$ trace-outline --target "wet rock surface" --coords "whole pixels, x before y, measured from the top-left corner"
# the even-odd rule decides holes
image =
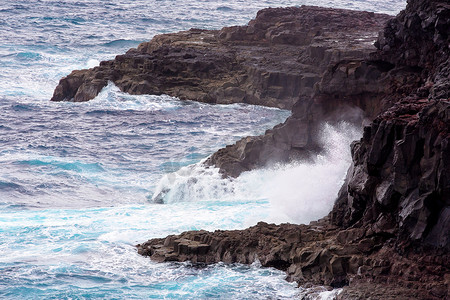
[[[399,103],[380,116],[369,126],[365,128],[364,135],[361,140],[352,144],[353,164],[349,171],[346,184],[341,191],[332,213],[333,222],[343,227],[354,226],[362,227],[366,224],[373,224],[373,229],[382,234],[410,240],[424,240],[428,243],[440,247],[448,247],[450,243],[450,225],[448,215],[450,200],[450,150],[449,146],[450,130],[450,101],[443,101],[412,100]]]
[[[235,177],[245,171],[270,165],[274,162],[290,162],[300,159],[306,159],[321,150],[317,140],[317,132],[323,122],[333,123],[343,120],[361,126],[365,118],[371,120],[401,100],[446,99],[450,98],[450,67],[448,62],[449,14],[448,2],[443,1],[409,1],[408,9],[388,21],[375,44],[377,48],[368,55],[360,57],[347,57],[330,61],[315,86],[311,97],[300,97],[292,109],[292,115],[282,124],[278,125],[261,136],[245,138],[216,152],[206,163],[220,168],[224,176]]]
[[[407,76],[400,82],[392,80],[392,93],[385,96],[382,100],[393,105],[380,113],[369,126],[365,127],[363,138],[351,145],[353,162],[332,213],[332,219],[335,224],[346,227],[362,227],[371,224],[377,232],[406,241],[422,241],[433,246],[449,248],[450,242],[449,234],[450,226],[448,215],[450,201],[450,166],[449,162],[450,114],[450,61],[450,26],[442,26],[443,20],[450,21],[450,5],[444,1],[409,1],[407,8],[394,19],[389,21],[377,42],[378,51],[371,54],[372,59],[382,60],[395,66],[391,72],[397,75],[400,71]]]
[[[311,141],[305,137],[319,118],[327,118],[342,107],[342,100],[346,100],[365,111],[367,116],[374,116],[371,124],[365,127],[362,139],[351,144],[353,162],[333,209],[327,217],[307,225],[282,224],[278,225],[262,223],[244,230],[207,232],[193,231],[161,239],[153,239],[137,246],[139,253],[160,261],[191,261],[195,263],[233,262],[248,263],[259,260],[263,266],[286,270],[287,278],[302,285],[314,284],[344,287],[338,299],[447,299],[450,295],[450,96],[449,82],[450,6],[446,1],[410,0],[405,11],[387,23],[376,44],[377,48],[368,59],[360,61],[340,61],[326,71],[317,85],[311,101],[298,101],[293,107],[293,116],[284,123],[269,131],[263,137],[249,137],[223,150],[219,157],[229,156],[227,175],[236,176],[243,171],[258,166],[258,152],[270,151],[263,145],[278,134],[287,142],[301,147]],[[234,158],[246,162],[247,155],[254,160],[253,164],[232,163]],[[341,83],[342,87],[337,97],[331,95],[337,91]],[[357,74],[365,73],[363,82]],[[376,89],[369,81],[379,85]]]

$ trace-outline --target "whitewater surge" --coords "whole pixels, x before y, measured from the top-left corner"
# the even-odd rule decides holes
[[[159,96],[148,95],[136,96],[123,93],[113,84],[108,84],[93,101],[82,103],[63,103],[5,100],[0,103],[0,120],[7,125],[0,129],[4,133],[0,138],[3,146],[0,150],[0,161],[5,171],[0,178],[0,202],[45,207],[69,207],[140,203],[146,203],[160,177],[164,174],[199,161],[218,148],[247,135],[258,133],[255,128],[269,128],[284,120],[290,113],[282,110],[241,104],[229,105],[212,105],[176,99],[165,95]]]
[[[316,156],[312,162],[298,162],[291,165],[276,167],[269,172],[265,171],[265,175],[270,178],[264,186],[265,194],[270,200],[274,213],[279,213],[285,215],[296,223],[303,223],[305,224],[323,217],[331,211],[339,190],[344,182],[347,170],[351,163],[350,145],[352,141],[359,139],[362,135],[362,129],[345,122],[342,122],[334,126],[328,124],[324,124],[320,134],[320,141],[324,151]]]
[[[212,201],[268,201],[270,205],[270,212],[264,220],[277,223],[285,222],[306,223],[324,217],[332,208],[335,199],[339,190],[342,185],[351,162],[350,143],[361,137],[361,129],[344,121],[336,125],[324,124],[320,132],[320,143],[324,150],[311,161],[302,161],[246,172],[235,179],[223,178],[218,169],[213,167],[206,167],[202,162],[182,168],[176,172],[164,175],[158,184],[151,200],[155,203],[166,203]]]
[[[254,294],[256,298],[291,298],[297,293],[295,286],[284,281],[284,272],[262,269],[257,266],[215,265],[199,270],[184,264],[157,264],[138,255],[134,246],[145,238],[158,237],[190,230],[236,229],[255,222],[266,213],[267,201],[226,201],[176,202],[166,205],[155,205],[148,202],[160,177],[202,160],[218,148],[249,134],[258,134],[284,120],[291,113],[282,110],[241,104],[229,105],[214,105],[185,101],[166,96],[133,96],[122,93],[111,83],[92,101],[85,103],[56,103],[36,101],[29,99],[3,99],[0,103],[0,240],[0,298],[14,299],[53,298],[57,299],[76,298],[147,298],[196,299],[208,297],[242,298],[247,294]]]

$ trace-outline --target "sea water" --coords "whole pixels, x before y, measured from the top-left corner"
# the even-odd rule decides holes
[[[289,299],[299,295],[300,289],[284,280],[285,274],[274,269],[263,268],[256,262],[251,266],[217,264],[201,268],[187,263],[155,263],[137,254],[134,245],[150,238],[192,230],[239,229],[254,225],[259,221],[305,223],[323,216],[329,211],[350,162],[349,143],[360,136],[360,131],[344,123],[334,127],[324,125],[322,138],[326,151],[311,162],[277,166],[245,173],[236,180],[223,179],[215,168],[204,168],[200,163],[216,150],[245,136],[260,134],[289,117],[289,111],[240,104],[226,105],[211,105],[179,100],[168,96],[133,96],[122,93],[111,83],[94,100],[84,103],[53,103],[49,101],[58,80],[72,70],[92,67],[150,39],[156,34],[196,28],[218,29],[225,26],[246,24],[260,8],[309,4],[396,14],[406,5],[404,0],[377,1],[371,0],[268,1],[78,0],[2,0],[0,4],[0,299],[209,299]],[[164,204],[154,204],[152,198],[164,190]]]

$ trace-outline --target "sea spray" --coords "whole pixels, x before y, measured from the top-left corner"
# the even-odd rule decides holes
[[[217,168],[205,167],[202,162],[182,168],[176,172],[165,175],[160,181],[152,198],[153,203],[167,203],[205,201],[241,201],[245,198],[249,201],[269,201],[271,206],[271,216],[264,220],[277,223],[284,222],[307,223],[325,216],[331,209],[337,194],[342,184],[351,161],[350,150],[350,143],[361,136],[361,130],[346,122],[341,122],[336,125],[324,124],[321,131],[320,141],[324,149],[311,161],[299,162],[246,172],[236,179],[223,178]]]
[[[146,203],[148,194],[153,194],[155,186],[162,175],[195,163],[227,144],[248,135],[260,134],[289,117],[290,111],[245,104],[215,105],[181,100],[165,95],[130,95],[122,92],[113,84],[109,84],[94,100],[83,103],[39,101],[28,99],[12,100],[7,98],[0,102],[0,174],[0,202],[35,207],[90,207],[137,203]]]
[[[165,95],[131,95],[120,91],[120,90],[115,84],[110,81],[94,99],[86,103],[80,104],[94,109],[105,110],[126,110],[149,111],[160,111],[180,108],[180,100],[177,98]]]
[[[325,123],[321,131],[320,141],[323,146],[324,151],[317,155],[312,162],[298,162],[288,165],[281,166],[273,169],[267,175],[268,179],[263,187],[265,195],[269,198],[272,205],[273,213],[277,215],[285,215],[296,223],[307,223],[325,216],[332,208],[335,199],[339,190],[342,185],[348,168],[351,162],[350,143],[361,137],[361,130],[350,124],[345,122],[341,122],[334,126]]]
[[[222,178],[217,168],[203,166],[204,159],[202,162],[182,168],[176,172],[166,174],[159,182],[151,199],[155,203],[172,203],[190,201],[213,200],[221,199],[222,200],[231,200],[235,193],[235,185],[230,179]]]

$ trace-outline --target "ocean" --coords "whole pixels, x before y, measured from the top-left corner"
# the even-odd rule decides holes
[[[328,214],[351,161],[349,143],[361,136],[361,130],[344,123],[334,127],[325,124],[322,134],[326,152],[313,161],[277,166],[245,173],[236,180],[223,179],[216,168],[206,168],[200,163],[218,149],[248,135],[257,135],[283,121],[290,115],[290,111],[242,104],[213,105],[181,100],[167,96],[129,96],[110,83],[94,100],[83,103],[55,103],[49,101],[60,78],[77,69],[90,68],[160,34],[193,28],[219,29],[224,26],[245,24],[262,8],[305,4],[374,11],[394,15],[406,6],[405,0],[377,1],[373,0],[265,1],[82,0],[0,0],[0,299],[290,299],[300,295],[304,289],[286,281],[284,272],[258,265],[219,264],[203,267],[193,266],[188,263],[156,263],[138,255],[134,245],[150,239],[191,230],[241,229],[255,224],[259,221],[307,223]],[[153,197],[164,190],[164,204],[153,203]],[[322,298],[332,297],[332,293],[323,293]]]

